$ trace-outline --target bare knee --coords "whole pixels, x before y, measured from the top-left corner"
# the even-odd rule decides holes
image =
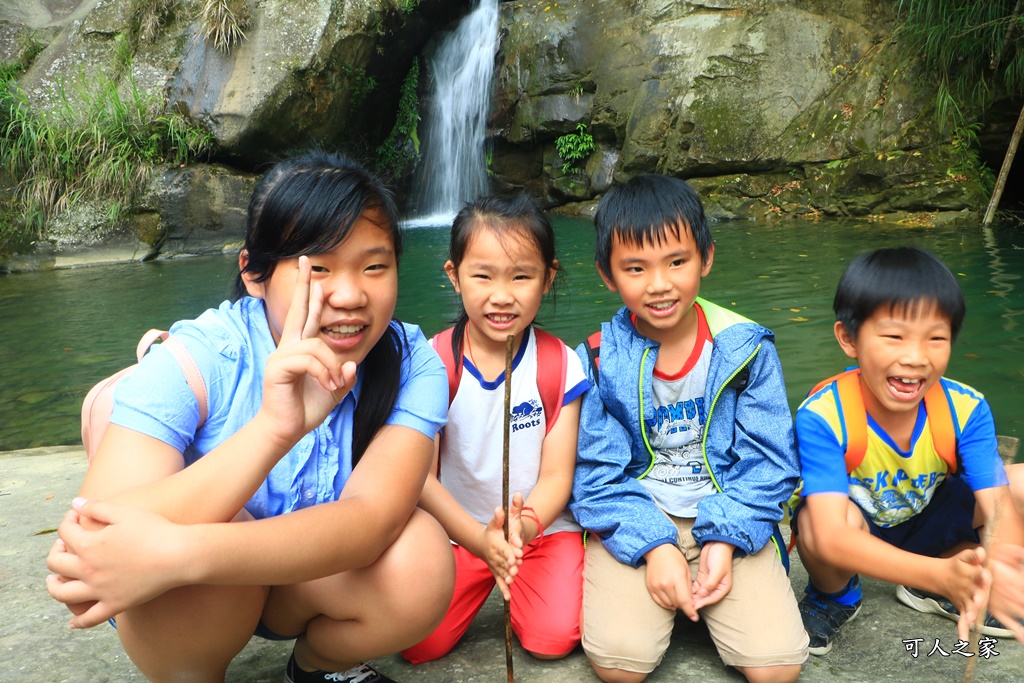
[[[222,680],[228,665],[235,655],[247,644],[259,622],[268,590],[260,586],[213,586],[201,585],[174,589],[117,617],[118,634],[127,654],[149,680]]]
[[[590,662],[593,669],[599,678],[606,683],[639,683],[647,678],[647,673],[625,671],[621,669],[615,669],[602,667]]]
[[[802,665],[796,664],[794,665],[789,665],[758,667],[735,667],[739,672],[745,676],[750,683],[793,683],[797,680],[801,671]]]
[[[383,591],[393,594],[394,604],[415,613],[408,615],[424,622],[425,631],[424,637],[440,624],[449,606],[454,587],[455,565],[450,540],[440,524],[429,514],[417,508],[403,532],[382,558],[383,562],[378,582]]]

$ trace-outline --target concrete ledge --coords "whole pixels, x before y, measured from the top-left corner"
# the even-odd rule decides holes
[[[45,589],[45,557],[55,537],[53,532],[77,491],[85,472],[85,458],[81,448],[57,447],[0,453],[0,681],[7,683],[65,683],[140,682],[145,680],[123,653],[114,630],[106,626],[79,632],[66,629],[67,613],[63,606],[50,599]],[[966,657],[929,655],[937,639],[947,653],[955,647],[955,624],[939,617],[919,614],[895,602],[893,586],[868,579],[864,581],[865,605],[857,619],[846,627],[829,655],[810,658],[800,679],[814,683],[847,681],[909,683],[962,680]],[[372,662],[395,680],[446,683],[506,681],[501,604],[493,595],[463,641],[443,660],[413,667],[395,655]],[[710,683],[743,681],[742,677],[721,664],[704,627],[679,621],[668,653],[662,665],[647,679],[653,683],[694,680]],[[242,683],[277,683],[281,680],[291,644],[253,639],[232,664],[227,681]],[[559,683],[597,681],[580,649],[559,662],[540,662],[529,657],[516,644],[514,658],[516,681]],[[1004,639],[994,646],[998,655],[977,661],[975,682],[1011,683],[1024,679],[1024,646]],[[794,554],[793,585],[800,596],[807,577]],[[912,657],[903,642],[909,639],[920,639],[918,658]]]

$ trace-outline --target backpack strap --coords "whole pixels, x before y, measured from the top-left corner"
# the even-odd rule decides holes
[[[838,396],[839,408],[846,436],[846,448],[845,457],[847,473],[854,471],[862,462],[867,448],[867,415],[864,405],[863,396],[859,380],[860,368],[854,368],[822,381],[809,394],[813,394],[833,382]],[[956,436],[950,403],[940,382],[936,382],[923,397],[933,444],[936,452],[947,465],[950,474],[955,474],[958,468],[956,449]]]
[[[445,366],[447,372],[449,393],[449,408],[454,399],[461,377],[462,363],[457,363],[452,348],[453,328],[448,328],[436,334],[431,341],[433,348],[440,357]]]
[[[600,351],[602,332],[600,329],[588,336],[586,341],[588,356],[591,366],[595,384],[599,383]]]
[[[181,342],[171,337],[168,331],[152,329],[144,334],[137,345],[136,352],[137,361],[141,362],[143,357],[157,340],[173,355],[181,368],[188,385],[197,399],[199,416],[197,429],[203,426],[208,416],[209,404],[209,399],[205,384],[200,371],[194,360]]]
[[[565,384],[567,368],[567,350],[561,340],[547,332],[533,328],[538,350],[537,373],[537,384],[547,424],[546,433],[550,431],[559,416],[564,398]],[[449,395],[449,408],[454,399],[462,375],[462,362],[456,368],[456,361],[452,347],[453,328],[448,328],[434,336],[431,343],[445,365],[448,377]]]
[[[181,342],[168,335],[161,344],[175,357],[182,369],[187,383],[197,399],[199,416],[198,417],[197,430],[203,426],[208,418],[209,404],[209,399],[205,383],[199,369],[194,360]]]
[[[867,445],[867,415],[860,386],[858,369],[842,373],[835,378],[835,389],[837,393],[844,429],[846,433],[846,443],[845,460],[847,473],[853,472],[861,463],[866,453]]]
[[[949,469],[950,474],[955,474],[958,468],[957,442],[950,402],[940,380],[935,383],[925,395],[924,400],[934,447],[941,459],[945,461]]]
[[[123,369],[93,386],[84,399],[81,412],[82,438],[87,457],[90,461],[97,450],[108,425],[113,406],[113,398],[116,385],[135,370],[136,364]],[[197,365],[182,343],[169,335],[167,331],[152,329],[143,335],[135,350],[139,362],[155,342],[161,340],[162,344],[173,356],[182,370],[185,380],[197,399],[198,417],[197,429],[205,424],[209,411],[209,399],[205,383]]]
[[[550,432],[558,418],[564,401],[567,366],[567,350],[565,345],[560,339],[549,333],[534,327],[538,355],[537,364],[537,383],[545,415],[546,427],[546,434]]]

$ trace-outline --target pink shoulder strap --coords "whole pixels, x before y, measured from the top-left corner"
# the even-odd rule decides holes
[[[152,328],[142,336],[136,350],[137,361],[141,361],[144,355],[157,340],[161,341],[163,346],[173,355],[181,368],[187,383],[197,399],[199,414],[198,427],[202,426],[208,417],[209,399],[204,381],[197,365],[185,347],[176,339],[170,336],[169,332]]]

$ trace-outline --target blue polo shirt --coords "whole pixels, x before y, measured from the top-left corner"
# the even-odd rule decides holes
[[[209,397],[209,418],[197,432],[199,406],[176,359],[157,345],[144,358],[136,370],[116,386],[111,422],[160,440],[183,452],[187,467],[224,441],[252,419],[260,408],[266,360],[275,347],[262,301],[247,296],[234,303],[228,301],[192,320],[175,323],[169,332],[188,349],[204,379]],[[352,419],[363,386],[363,369],[360,365],[355,386],[318,427],[303,437],[278,463],[245,508],[256,518],[269,517],[337,499],[352,470]],[[396,329],[403,330],[408,343],[403,353],[399,394],[387,424],[411,427],[432,439],[447,420],[447,377],[443,364],[417,326],[391,323]]]

